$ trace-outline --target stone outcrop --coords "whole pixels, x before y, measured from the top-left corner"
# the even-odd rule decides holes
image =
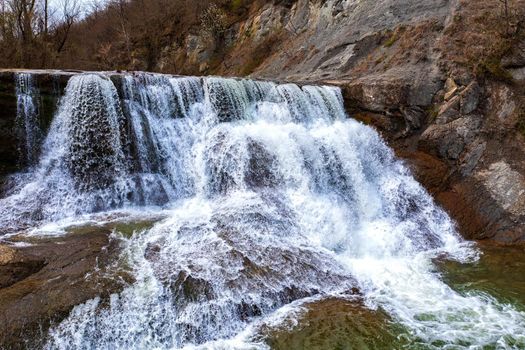
[[[18,244],[12,239],[10,243],[4,242],[0,243],[0,349],[38,348],[42,345],[34,341],[44,339],[40,333],[45,331],[50,325],[66,317],[74,306],[100,295],[107,296],[111,293],[119,291],[122,286],[115,277],[117,272],[105,270],[115,261],[118,251],[118,242],[110,238],[110,231],[100,230],[57,237],[32,239],[30,243]]]
[[[182,40],[164,48],[155,70],[168,73],[234,76],[251,75],[255,77],[277,80],[300,81],[315,81],[331,79],[355,78],[359,71],[369,71],[370,66],[379,71],[396,66],[405,66],[408,73],[420,71],[427,56],[431,56],[431,43],[445,24],[456,1],[438,0],[410,0],[399,2],[388,0],[367,1],[345,0],[319,0],[261,1],[244,1],[244,14],[227,28],[223,42],[219,45],[208,35],[204,35],[201,27],[191,27],[180,33]],[[410,44],[413,52],[408,56],[403,48]],[[420,35],[427,31],[432,35]],[[398,50],[401,45],[404,50]],[[396,55],[390,54],[399,51]]]

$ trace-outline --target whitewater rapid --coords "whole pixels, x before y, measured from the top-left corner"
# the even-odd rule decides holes
[[[431,260],[438,257],[462,261],[477,260],[477,249],[460,238],[453,223],[416,181],[374,130],[346,116],[338,87],[301,86],[239,79],[176,77],[147,74],[121,76],[119,90],[108,76],[89,74],[71,77],[31,176],[19,175],[9,195],[0,200],[0,223],[14,232],[31,226],[37,234],[45,234],[41,228],[61,222],[74,222],[111,210],[159,212],[162,218],[151,228],[139,231],[129,238],[113,233],[125,245],[118,263],[128,267],[135,281],[107,300],[98,298],[76,307],[66,319],[50,330],[46,349],[268,349],[261,328],[278,328],[303,312],[305,303],[330,297],[358,300],[371,309],[384,309],[394,321],[407,328],[414,348],[431,349],[525,349],[525,313],[481,293],[459,294],[443,282]]]

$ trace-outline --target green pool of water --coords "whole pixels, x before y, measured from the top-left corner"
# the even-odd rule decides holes
[[[507,247],[484,245],[480,245],[479,248],[481,255],[479,260],[473,263],[464,264],[452,261],[434,261],[438,270],[442,275],[443,280],[454,289],[461,293],[468,293],[473,292],[486,293],[496,298],[499,302],[511,304],[518,309],[525,311],[525,246],[517,247]]]
[[[151,228],[161,219],[157,218],[146,218],[148,219],[127,221],[126,220],[116,221],[105,223],[103,225],[95,226],[91,224],[76,225],[68,227],[65,231],[69,234],[88,234],[94,231],[105,231],[114,232],[128,238],[134,234]]]
[[[369,310],[362,304],[340,299],[329,299],[306,305],[307,311],[302,314],[292,328],[268,330],[266,342],[274,350],[319,350],[323,349],[346,350],[381,350],[404,349],[416,350],[441,349],[468,349],[471,344],[457,344],[453,346],[441,343],[426,344],[412,335],[410,331],[393,320],[382,310]],[[500,247],[485,245],[479,245],[481,255],[478,261],[470,263],[462,263],[440,259],[434,261],[436,272],[440,274],[444,282],[461,294],[487,294],[497,299],[499,303],[510,304],[516,309],[525,311],[525,247]],[[495,343],[494,346],[479,347],[483,350],[498,349]],[[524,349],[518,343],[514,349]],[[431,319],[433,315],[426,315]]]
[[[396,349],[408,344],[408,336],[403,328],[391,321],[387,314],[380,310],[371,310],[358,302],[335,298],[331,298],[305,305],[306,311],[298,319],[297,325],[284,329],[271,330],[267,334],[266,342],[273,350],[293,350],[297,349],[322,350],[328,349],[343,350],[361,349],[365,350],[378,349]]]

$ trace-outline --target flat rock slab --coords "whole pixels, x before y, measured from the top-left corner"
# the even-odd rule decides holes
[[[123,284],[108,274],[106,268],[114,262],[119,250],[117,240],[110,238],[110,230],[94,230],[88,233],[46,238],[35,238],[25,243],[4,242],[0,243],[0,349],[41,348],[48,327],[65,318],[73,307],[97,296],[106,296],[121,289]]]

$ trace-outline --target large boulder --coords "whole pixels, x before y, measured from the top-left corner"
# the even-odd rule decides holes
[[[52,324],[66,317],[73,307],[99,295],[106,296],[119,290],[123,285],[105,275],[106,268],[118,254],[118,242],[109,238],[111,230],[95,229],[85,234],[70,234],[65,236],[50,238],[32,239],[30,244],[11,244],[1,243],[0,248],[0,349],[20,349],[41,347],[42,333]]]
[[[437,153],[441,158],[458,159],[467,146],[471,143],[479,132],[481,124],[481,116],[473,115],[474,116],[463,117],[446,124],[437,124],[429,126],[423,133],[419,141],[419,148],[426,150],[430,153]]]

